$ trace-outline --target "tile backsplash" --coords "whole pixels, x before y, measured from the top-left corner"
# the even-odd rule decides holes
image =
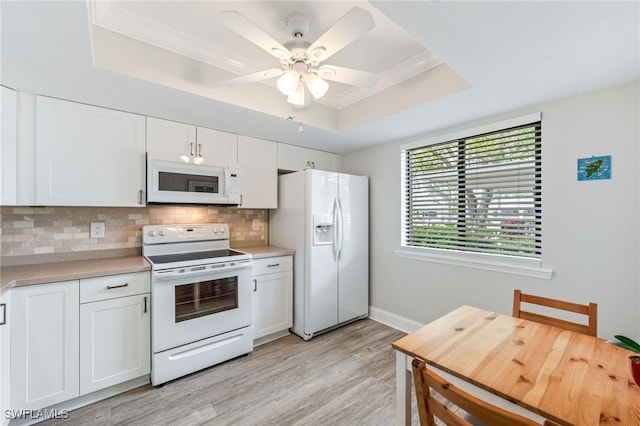
[[[267,210],[240,209],[233,207],[167,205],[155,205],[142,208],[37,207],[0,207],[1,239],[1,257],[8,257],[118,249],[133,249],[140,248],[142,244],[142,225],[185,223],[229,223],[231,234],[231,245],[236,247],[266,244],[267,234]],[[105,222],[105,237],[100,239],[90,238],[90,222]]]

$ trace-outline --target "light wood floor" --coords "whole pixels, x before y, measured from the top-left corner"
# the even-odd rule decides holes
[[[68,419],[44,421],[41,425],[224,425],[249,426],[253,425],[358,426],[394,425],[395,421],[395,354],[390,344],[405,334],[369,319],[364,319],[305,342],[294,334],[258,347],[250,355],[232,360],[171,382],[160,388],[145,386],[71,412]],[[419,424],[414,406],[413,424]]]

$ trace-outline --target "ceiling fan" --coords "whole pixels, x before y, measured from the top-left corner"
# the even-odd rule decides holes
[[[320,64],[376,26],[370,13],[360,7],[353,7],[313,43],[305,40],[305,36],[310,27],[310,19],[302,13],[293,13],[286,18],[285,22],[293,37],[291,41],[281,44],[237,11],[224,11],[219,16],[220,21],[231,29],[278,59],[281,67],[264,70],[226,80],[219,84],[227,86],[238,86],[280,76],[277,82],[278,89],[286,96],[289,103],[297,107],[304,107],[310,104],[309,92],[316,100],[325,95],[329,87],[328,80],[361,87],[372,87],[379,81],[379,76],[374,73],[332,65]]]

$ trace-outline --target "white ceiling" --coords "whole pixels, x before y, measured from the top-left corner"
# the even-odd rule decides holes
[[[16,89],[201,125],[232,132],[336,152],[347,152],[392,140],[397,140],[556,99],[606,87],[640,77],[640,1],[589,1],[523,2],[473,1],[275,2],[104,2],[99,3],[105,13],[91,25],[85,1],[1,1],[1,83]],[[220,10],[238,10],[282,44],[291,38],[282,20],[293,11],[305,12],[311,19],[310,42],[314,40],[355,5],[372,13],[377,27],[327,60],[331,64],[381,73],[380,85],[367,90],[333,82],[326,98],[301,111],[290,109],[271,81],[240,87],[220,87],[220,80],[278,66],[277,60],[215,20]],[[296,123],[285,119],[291,114],[304,123],[304,132],[297,132]]]

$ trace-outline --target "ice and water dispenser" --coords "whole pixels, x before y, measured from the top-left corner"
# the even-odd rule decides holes
[[[333,215],[314,215],[313,218],[314,234],[313,241],[313,245],[333,244],[334,238],[334,220]]]

